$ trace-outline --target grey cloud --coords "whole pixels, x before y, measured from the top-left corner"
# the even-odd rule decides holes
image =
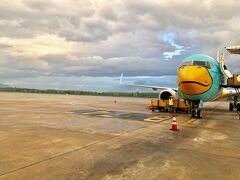
[[[67,40],[74,41],[86,41],[97,42],[100,40],[104,40],[108,38],[111,34],[111,31],[108,22],[107,22],[104,20],[96,17],[94,18],[83,18],[79,26],[74,25],[71,23],[70,25],[67,21],[66,23],[62,25],[62,31],[59,32],[59,35],[66,38]]]
[[[114,7],[114,3],[108,2],[110,3],[102,3],[100,7],[98,9],[98,14],[105,19],[108,20],[112,21],[116,21],[118,19],[118,15],[117,14],[116,9],[114,9],[115,5]]]
[[[42,1],[28,0],[24,0],[23,3],[29,7],[29,8],[37,10],[43,12],[49,10],[49,9],[54,7],[54,3],[50,0],[46,1]]]
[[[0,79],[2,82],[6,82],[6,84],[8,84],[8,80],[12,79],[16,79],[28,77],[35,78],[41,75],[41,74],[36,71],[32,70],[28,70],[28,71],[18,69],[6,68],[0,68]]]
[[[1,44],[0,45],[1,50],[2,49],[6,49],[12,47],[11,45]]]
[[[73,75],[76,76],[83,76],[81,75],[90,76],[118,76],[123,72],[130,76],[143,75],[175,75],[178,64],[176,61],[160,61],[159,59],[155,58],[144,59],[139,57],[122,57],[105,59],[101,57],[98,56],[94,57],[88,57],[77,59],[71,60],[66,57],[62,58],[58,57],[44,57],[48,61],[49,71],[58,74],[63,74],[67,76]]]

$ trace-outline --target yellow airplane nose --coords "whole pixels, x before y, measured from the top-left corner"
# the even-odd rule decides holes
[[[205,67],[199,66],[183,66],[178,69],[178,87],[181,92],[185,94],[191,95],[195,95],[203,93],[207,91],[211,88],[212,84],[212,78],[208,71]]]

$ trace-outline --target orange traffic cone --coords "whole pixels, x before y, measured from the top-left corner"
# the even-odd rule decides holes
[[[177,125],[176,118],[177,117],[173,116],[172,126],[170,130],[174,131],[178,131],[180,129],[177,129]]]

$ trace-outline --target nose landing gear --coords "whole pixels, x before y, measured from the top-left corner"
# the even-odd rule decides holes
[[[201,119],[202,117],[202,111],[199,109],[191,109],[191,118],[196,118]]]
[[[201,109],[203,105],[201,104],[203,104],[202,101],[191,101],[190,105],[191,103],[191,118],[196,118],[201,119],[202,117],[202,113]]]

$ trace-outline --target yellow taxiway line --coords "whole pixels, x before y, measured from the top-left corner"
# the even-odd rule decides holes
[[[185,121],[181,124],[186,125],[194,125],[192,123],[197,120],[193,119],[189,119]]]
[[[144,119],[144,121],[149,122],[157,122],[155,123],[160,122],[170,119],[165,117],[166,118],[164,118],[160,116],[154,116],[156,117],[152,117]]]
[[[161,119],[162,120],[158,119],[150,118],[146,118],[145,120],[144,118],[144,121],[149,122],[159,122],[163,120]]]
[[[112,118],[112,116],[108,115],[97,115],[103,117]]]

